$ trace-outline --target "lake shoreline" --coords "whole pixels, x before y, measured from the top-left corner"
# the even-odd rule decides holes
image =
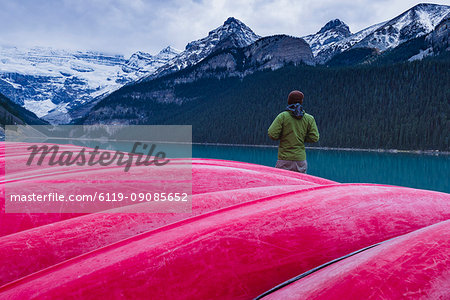
[[[430,150],[409,150],[387,149],[375,149],[353,148],[326,147],[304,147],[308,150],[323,150],[344,151],[348,151],[369,152],[390,153],[397,154],[395,153],[404,154],[433,155],[450,155],[450,151]],[[245,147],[249,147],[270,148],[277,148],[277,145],[263,145],[241,144],[214,143],[202,143],[192,142],[193,145],[218,146],[224,146]]]

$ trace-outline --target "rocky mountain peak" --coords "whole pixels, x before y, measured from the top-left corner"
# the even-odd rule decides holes
[[[359,42],[355,47],[363,47],[376,48],[382,51],[396,47],[402,43],[411,39],[428,34],[433,30],[450,11],[450,6],[431,4],[419,4],[390,20],[378,28],[372,33]]]
[[[254,33],[251,29],[238,19],[230,17],[220,26],[208,33],[208,36],[188,43],[184,51],[175,56],[171,61],[159,69],[147,78],[150,79],[180,70],[193,65],[197,63],[215,51],[222,49],[235,47],[239,48],[247,46],[251,44],[260,38],[260,36]]]
[[[333,30],[338,32],[342,34],[344,36],[350,36],[351,34],[349,27],[349,26],[340,20],[338,19],[334,19],[325,24],[319,31],[318,33],[324,33],[327,31]]]
[[[242,26],[246,27],[246,25],[244,23],[237,19],[233,17],[229,17],[224,23],[224,27],[226,25],[230,25],[234,24],[236,27],[236,25],[238,26]]]
[[[148,53],[142,51],[138,51],[134,53],[133,53],[130,58],[130,60],[137,59],[151,59],[152,57],[152,55]]]
[[[241,21],[233,17],[229,17],[222,25],[211,31],[208,33],[211,34],[220,31],[231,33],[236,33],[240,31],[246,31],[250,32],[254,34],[252,30],[246,25]]]
[[[441,5],[429,3],[419,3],[411,8],[410,10],[414,11],[421,10],[433,9]]]
[[[316,34],[313,34],[303,37],[310,46],[314,56],[316,56],[327,47],[331,47],[340,41],[344,40],[352,35],[349,28],[345,23],[338,19],[334,19],[325,24]]]
[[[181,51],[170,46],[167,46],[158,53],[155,57],[163,59],[166,58],[166,59],[170,59],[174,57],[180,53]]]
[[[180,51],[176,49],[169,45],[169,46],[166,47],[161,50],[158,54],[167,53],[169,53],[180,52]]]
[[[248,45],[260,38],[260,36],[256,34],[247,26],[239,20],[233,17],[229,17],[224,23],[224,24],[209,32],[207,37],[191,42],[186,46],[186,50],[194,49],[200,46],[212,47],[216,45],[225,40],[231,40],[233,44],[229,46],[243,47]]]

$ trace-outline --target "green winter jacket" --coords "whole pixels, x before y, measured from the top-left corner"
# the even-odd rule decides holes
[[[314,118],[312,115],[305,113],[300,119],[296,118],[288,111],[284,111],[277,116],[269,128],[268,133],[269,137],[274,140],[280,140],[278,151],[278,159],[282,160],[301,161],[306,160],[305,143],[313,143],[319,141],[319,132]]]

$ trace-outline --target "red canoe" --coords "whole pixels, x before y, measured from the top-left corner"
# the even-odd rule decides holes
[[[302,174],[295,173],[247,163],[229,162],[218,160],[204,160],[192,159],[192,193],[195,194],[245,188],[276,186],[281,185],[315,186],[325,184],[332,184],[336,182]],[[74,181],[78,184],[88,181],[94,172],[109,176],[110,188],[118,188],[116,180],[123,176],[123,172],[118,168],[90,168],[76,173],[58,172],[56,167],[46,168],[42,166],[33,168],[23,167],[28,157],[26,149],[27,144],[14,144],[14,149],[18,154],[9,159],[6,163],[13,163],[17,166],[12,174],[8,173],[9,186],[18,190],[23,186],[29,187],[33,184],[37,186],[45,186],[45,182],[52,182],[57,180],[69,182]],[[63,214],[51,213],[39,214],[33,213],[23,214],[15,213],[5,214],[5,201],[4,178],[0,183],[0,237],[5,235],[75,217],[84,215],[79,213],[67,213]],[[4,170],[5,161],[4,156],[0,161],[0,170]],[[81,149],[80,147],[66,146],[72,150]],[[0,143],[0,151],[4,151],[4,143]],[[180,160],[173,165],[184,162]],[[169,168],[165,168],[166,172],[170,172]],[[26,181],[31,176],[32,180]]]
[[[0,235],[7,235],[0,238],[0,285],[65,260],[149,230],[193,216],[251,200],[324,184],[334,184],[334,182],[316,177],[245,163],[206,159],[193,159],[193,191],[194,195],[192,213],[141,214],[131,212],[128,206],[102,213],[82,215],[78,214],[5,214],[0,214]],[[17,175],[18,179],[13,183],[19,190],[22,185],[30,184],[23,177],[33,176],[40,179],[39,184],[45,185],[46,180],[77,180],[82,183],[88,180],[92,172],[101,171],[103,176],[111,176],[111,190],[116,184],[115,179],[123,175],[122,170],[111,168],[90,168],[81,172],[58,172],[53,168],[15,168],[16,173],[9,174],[10,183]],[[27,157],[26,144],[14,144],[15,155],[7,161],[24,167]],[[81,147],[67,146],[64,149],[79,150]],[[0,163],[5,164],[4,158]],[[2,199],[4,205],[4,193]],[[27,261],[22,259],[28,257]]]
[[[263,299],[374,299],[450,299],[450,219],[396,238],[332,264],[267,295]]]
[[[71,258],[96,249],[150,230],[156,229],[165,225],[194,216],[237,204],[266,197],[302,189],[302,185],[283,185],[233,190],[199,194],[193,196],[192,213],[175,213],[153,214],[126,212],[130,207],[123,207],[104,213],[94,213],[34,228],[5,236],[0,238],[0,285],[19,278]],[[139,206],[146,206],[144,204],[137,204]],[[27,257],[26,261],[22,257]]]
[[[447,256],[435,256],[448,249],[448,227],[430,226],[436,231],[418,230],[427,226],[448,220],[450,216],[450,198],[448,194],[397,187],[365,184],[341,184],[311,176],[252,164],[208,159],[176,160],[157,175],[163,178],[177,172],[177,166],[192,164],[192,213],[134,214],[135,208],[145,208],[147,204],[137,204],[91,214],[5,214],[5,183],[18,190],[22,187],[43,186],[52,182],[72,182],[78,185],[88,182],[93,175],[100,174],[111,191],[116,190],[123,172],[120,168],[109,167],[65,170],[58,167],[25,167],[27,143],[8,144],[8,163],[15,167],[0,182],[0,193],[2,208],[0,215],[0,284],[10,282],[0,288],[0,299],[47,298],[169,298],[203,299],[218,298],[253,298],[292,277],[359,249],[400,236],[405,235],[343,260],[308,276],[270,295],[275,298],[278,292],[298,298],[300,294],[310,297],[309,290],[295,288],[306,280],[313,281],[307,286],[313,292],[333,293],[325,285],[341,289],[355,285],[354,294],[327,294],[328,296],[367,297],[367,287],[380,286],[381,295],[399,296],[375,280],[352,282],[351,274],[365,274],[359,267],[371,267],[370,271],[384,279],[387,273],[376,266],[381,265],[392,273],[402,271],[391,262],[401,262],[403,256],[417,262],[416,269],[410,270],[414,279],[409,286],[401,276],[388,281],[400,291],[427,291],[422,296],[443,296],[449,285]],[[348,280],[343,282],[337,273],[329,272],[338,266],[350,272],[344,274]],[[0,171],[5,167],[5,143],[0,143]],[[139,177],[145,173],[145,168],[134,167],[133,172]],[[419,255],[425,248],[432,259]],[[63,148],[78,151],[80,147],[68,145]],[[421,285],[430,278],[433,288]],[[442,243],[433,248],[433,240]],[[386,256],[391,264],[384,262]]]
[[[450,218],[450,196],[446,194],[405,188],[359,184],[344,184],[316,187],[279,196],[272,196],[204,214],[147,232],[80,256],[15,281],[0,288],[0,299],[46,298],[82,298],[97,299],[101,297],[117,298],[121,297],[134,298],[176,299],[251,298],[294,276],[331,260],[375,243],[389,239]]]

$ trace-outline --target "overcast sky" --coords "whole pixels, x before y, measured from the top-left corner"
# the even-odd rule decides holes
[[[300,0],[296,1],[282,0],[276,1],[264,0],[234,1],[216,0],[209,1],[194,0],[8,0],[0,0],[0,45],[29,47],[36,46],[84,50],[96,50],[128,56],[139,50],[155,54],[167,45],[183,50],[188,42],[206,36],[209,31],[221,25],[231,15],[242,21],[256,33],[262,36],[283,33],[295,36],[302,36],[316,32],[329,20],[338,18],[348,24],[351,31],[355,32],[369,26],[392,18],[421,2],[450,5],[450,0],[421,1],[407,0]]]

